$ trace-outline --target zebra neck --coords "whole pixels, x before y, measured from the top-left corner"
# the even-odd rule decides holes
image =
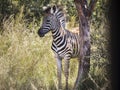
[[[55,41],[59,39],[59,37],[63,37],[65,34],[65,30],[61,27],[60,27],[56,28],[56,29],[52,31],[53,41]]]
[[[64,42],[66,46],[66,40],[65,42],[66,38],[66,30],[65,30],[60,27],[61,28],[57,28],[54,33],[53,31],[52,33],[53,39],[52,46],[51,47],[54,52],[58,53],[59,51],[60,49],[61,51],[61,45],[63,45]],[[62,47],[62,48],[63,48],[64,47]]]

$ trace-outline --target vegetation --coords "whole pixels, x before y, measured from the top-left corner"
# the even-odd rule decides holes
[[[56,0],[56,2],[53,0],[0,0],[0,41],[0,90],[56,90],[57,86],[56,63],[55,58],[54,60],[54,55],[51,49],[51,44],[52,40],[51,33],[48,33],[44,38],[40,38],[37,34],[37,30],[39,29],[41,21],[42,15],[42,7],[45,5],[50,4],[59,4],[64,5],[65,8],[67,12],[66,13],[68,29],[71,30],[71,28],[75,28],[78,24],[76,10],[74,3],[72,0],[68,0],[64,1],[60,0]],[[109,33],[110,28],[109,21],[107,17],[107,13],[109,8],[110,1],[106,0],[98,0],[97,4],[95,8],[90,21],[91,39],[91,65],[90,69],[89,78],[83,81],[83,84],[79,87],[83,90],[111,90],[111,83],[110,79],[111,75],[111,64],[109,60],[110,59],[109,50],[109,44],[110,40]],[[76,67],[78,64],[76,59],[72,59],[70,63],[70,66],[69,89],[72,90],[76,77],[77,71],[77,67]],[[64,73],[62,77],[63,85],[65,85],[65,82]]]

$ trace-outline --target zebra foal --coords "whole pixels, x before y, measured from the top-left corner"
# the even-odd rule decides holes
[[[44,10],[44,16],[42,25],[38,31],[39,36],[42,37],[47,33],[50,31],[52,32],[53,42],[52,40],[52,45],[51,47],[54,52],[57,63],[57,69],[58,85],[58,90],[62,89],[61,75],[62,71],[62,59],[66,60],[65,61],[64,71],[66,80],[66,90],[68,90],[68,85],[69,69],[69,65],[70,59],[75,57],[79,57],[80,49],[80,38],[79,40],[80,36],[78,34],[74,33],[71,32],[65,29],[65,18],[64,14],[62,10],[59,6],[52,6],[54,7],[49,7]],[[80,82],[80,77],[83,72],[82,67],[81,69],[79,64],[79,67],[78,74],[74,87],[75,90],[78,88],[79,80]],[[80,60],[79,61],[80,63]]]

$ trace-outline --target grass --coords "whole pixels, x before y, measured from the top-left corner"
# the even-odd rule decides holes
[[[27,26],[25,20],[19,18],[19,21],[18,19],[14,19],[12,15],[9,19],[3,21],[3,31],[0,35],[0,86],[0,90],[56,90],[57,88],[56,62],[54,58],[54,55],[51,49],[51,46],[52,38],[50,33],[45,36],[46,37],[41,38],[37,35],[37,31],[39,27],[36,26],[34,22]],[[108,58],[101,55],[103,53],[108,53],[105,51],[101,52],[101,50],[104,50],[104,42],[98,42],[100,41],[102,36],[101,37],[98,33],[96,37],[97,30],[96,33],[92,32],[92,36],[93,42],[91,49],[92,49],[91,63],[91,67],[89,75],[89,79],[80,87],[84,88],[81,90],[99,90],[99,89],[103,90],[107,90],[105,84],[108,88],[108,86],[110,82],[108,73],[106,68],[109,64]],[[69,89],[72,90],[76,77],[77,73],[77,66],[78,64],[76,59],[72,59],[70,63],[70,70],[69,85]],[[65,78],[63,73],[62,75],[63,87],[64,89],[65,83]],[[98,43],[103,43],[103,44],[102,48]],[[93,29],[95,27],[92,27],[92,31]],[[63,60],[63,64],[64,66],[64,62]],[[102,39],[106,40],[105,38]],[[99,40],[99,41],[95,41],[98,40]]]

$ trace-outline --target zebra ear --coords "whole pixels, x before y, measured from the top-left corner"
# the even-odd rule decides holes
[[[44,12],[47,8],[47,6],[44,6],[42,8]]]
[[[47,6],[49,7],[45,6],[43,8],[43,13],[48,14],[50,13],[51,7]]]
[[[55,14],[56,9],[56,5],[54,5],[53,7],[53,11]]]
[[[50,13],[53,14],[54,12],[53,8],[51,8]]]
[[[56,6],[55,4],[51,9],[50,13],[51,11],[51,14],[55,13],[57,7]]]

